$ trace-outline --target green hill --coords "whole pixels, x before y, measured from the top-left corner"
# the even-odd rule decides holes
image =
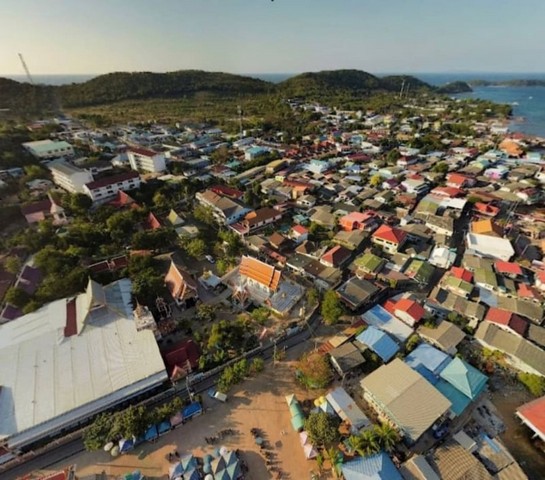
[[[471,87],[467,82],[459,81],[454,81],[441,86],[437,90],[438,93],[450,94],[465,93],[471,92],[473,91]]]
[[[123,100],[151,98],[167,98],[190,97],[200,93],[207,93],[225,96],[266,93],[270,87],[269,83],[258,79],[225,73],[198,71],[197,69],[164,73],[139,72],[133,73],[113,73],[100,76],[83,83],[58,87],[64,106],[81,106],[114,103]]]

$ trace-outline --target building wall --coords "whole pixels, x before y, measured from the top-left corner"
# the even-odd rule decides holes
[[[70,174],[66,174],[57,169],[53,168],[52,167],[51,171],[54,183],[64,189],[72,193],[84,193],[84,187],[86,183],[93,181],[93,177],[91,173],[86,171],[76,172]]]
[[[106,201],[117,195],[118,191],[126,191],[134,189],[139,188],[141,182],[139,177],[136,178],[116,183],[95,189],[91,190],[85,187],[84,193],[90,197],[94,202],[99,202]]]
[[[132,169],[137,171],[141,170],[154,173],[166,171],[166,159],[163,153],[158,153],[152,157],[148,157],[137,154],[133,152],[129,151],[128,154],[129,162]]]

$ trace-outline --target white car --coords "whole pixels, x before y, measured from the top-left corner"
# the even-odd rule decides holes
[[[211,264],[215,264],[215,261],[213,257],[209,255],[205,255],[206,260],[210,262]]]

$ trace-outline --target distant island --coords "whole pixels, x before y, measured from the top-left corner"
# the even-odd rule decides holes
[[[481,80],[477,79],[468,82],[469,85],[473,87],[503,86],[512,87],[540,87],[545,86],[545,80],[533,79],[521,79],[505,80],[497,81]]]
[[[467,82],[459,81],[450,82],[438,88],[437,91],[438,93],[449,94],[468,93],[474,91],[471,87]]]

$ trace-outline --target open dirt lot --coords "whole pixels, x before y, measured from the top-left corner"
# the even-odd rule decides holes
[[[121,475],[138,469],[148,477],[165,478],[169,468],[168,453],[177,450],[181,455],[191,452],[200,457],[213,451],[221,445],[241,451],[241,456],[250,468],[246,478],[253,480],[262,480],[274,478],[268,473],[264,459],[250,432],[251,427],[262,429],[265,438],[277,454],[277,465],[286,475],[282,477],[294,480],[305,480],[309,478],[311,470],[316,470],[316,463],[305,459],[298,435],[291,427],[289,410],[284,397],[294,392],[300,401],[311,397],[296,384],[292,361],[286,360],[275,365],[269,364],[264,372],[257,377],[249,380],[230,392],[228,402],[224,404],[206,397],[205,404],[206,413],[160,438],[157,443],[141,445],[130,453],[113,459],[105,452],[82,453],[63,462],[58,467],[76,463],[79,477],[103,472],[109,475]],[[205,437],[213,437],[221,430],[227,428],[235,430],[236,434],[226,437],[223,441],[212,446],[206,444]],[[290,352],[290,359],[301,352]],[[312,398],[322,392],[312,392]],[[293,350],[303,350],[302,346]]]

